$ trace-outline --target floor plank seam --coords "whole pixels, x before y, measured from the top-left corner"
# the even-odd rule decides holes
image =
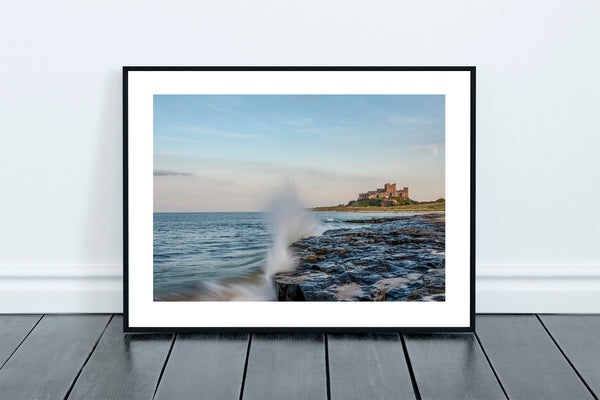
[[[474,335],[491,369],[501,389],[507,400],[511,400],[510,399],[493,365],[492,364],[490,359],[477,333],[473,332]]]
[[[46,314],[42,314],[38,320],[25,336],[19,343],[16,347],[10,354],[3,364],[1,365],[0,366],[0,371],[17,351],[41,321],[45,315]]]
[[[324,333],[325,354],[326,380],[326,388],[327,400],[331,400],[331,393],[330,376],[329,355],[328,338],[328,334]]]
[[[164,372],[166,368],[172,351],[177,338],[178,334],[173,334],[173,335],[170,347],[164,362],[160,373],[158,378],[152,398],[154,400],[161,382]]]
[[[249,361],[250,352],[253,334],[251,332],[248,336],[248,342],[245,361],[244,366],[242,377],[239,400],[243,399],[245,385]]]
[[[76,383],[88,362],[92,355],[96,349],[100,341],[114,317],[114,314],[112,314],[101,333],[95,342],[91,350],[81,366],[78,371],[75,377],[69,387],[64,397],[64,400],[68,399]]]
[[[414,372],[410,358],[405,341],[404,335],[401,333],[399,334],[403,351],[407,365],[412,385],[416,400],[422,400]]]
[[[542,320],[538,314],[534,314],[557,348],[576,374],[581,381],[592,396],[595,400],[599,399],[585,380],[581,375],[574,365],[562,349]]]

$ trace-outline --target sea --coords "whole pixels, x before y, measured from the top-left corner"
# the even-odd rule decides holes
[[[354,229],[370,225],[367,220],[399,215],[390,213],[367,213],[311,212],[307,210],[275,209],[270,212],[211,212],[179,213],[154,213],[153,259],[154,301],[215,300],[271,300],[270,276],[275,273],[294,269],[295,261],[289,245],[302,238],[320,235],[328,230],[341,228]],[[365,224],[343,222],[349,220],[365,220]],[[246,293],[240,298],[232,298],[231,293]],[[230,289],[236,284],[235,290]]]

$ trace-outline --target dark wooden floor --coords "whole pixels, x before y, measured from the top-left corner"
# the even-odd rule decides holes
[[[600,394],[600,315],[478,315],[476,334],[411,335],[390,333],[374,334],[253,334],[199,335],[193,334],[123,335],[122,315],[0,315],[0,399],[258,399],[369,399],[597,399]]]

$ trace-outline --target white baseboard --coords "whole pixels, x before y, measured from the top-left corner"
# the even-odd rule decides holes
[[[600,313],[600,267],[479,267],[477,271],[476,294],[476,312],[481,313]],[[0,313],[122,313],[122,268],[118,266],[102,267],[45,267],[0,267]]]
[[[476,273],[476,313],[600,313],[600,267],[577,267],[573,266],[559,267],[478,267]]]
[[[42,267],[0,267],[0,313],[121,313],[123,308],[122,295],[122,267],[57,267],[46,266]]]

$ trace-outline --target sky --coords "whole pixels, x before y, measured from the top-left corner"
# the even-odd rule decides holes
[[[301,202],[307,207],[339,205],[356,199],[359,193],[383,187],[384,183],[396,183],[398,188],[408,187],[410,198],[419,201],[435,200],[444,196],[445,128],[445,99],[443,95],[154,95],[154,212],[261,211],[280,194],[293,188]]]

